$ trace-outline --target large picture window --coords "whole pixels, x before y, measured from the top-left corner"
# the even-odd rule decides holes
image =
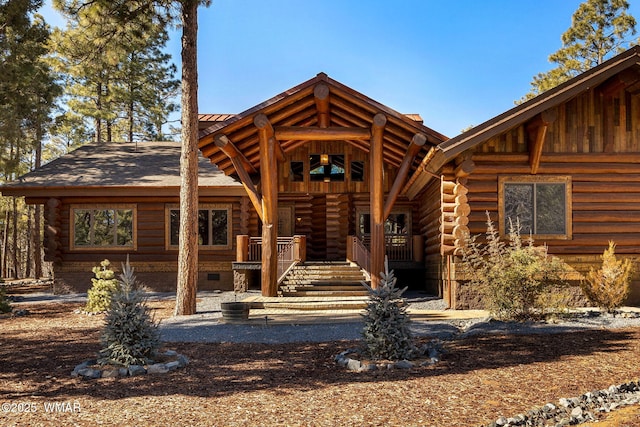
[[[71,222],[72,226],[71,245],[72,250],[101,248],[135,250],[135,206],[126,206],[122,205],[114,206],[99,206],[77,205],[71,207]]]
[[[202,205],[198,211],[198,243],[201,248],[216,249],[227,249],[231,248],[231,205],[217,205]],[[168,224],[168,246],[171,248],[178,248],[179,239],[180,209],[176,206],[171,206],[167,208]]]
[[[559,239],[571,239],[571,182],[569,177],[548,177],[526,176],[524,177],[500,177],[499,185],[500,235],[508,235],[511,223],[515,224],[519,221],[521,235],[531,235],[536,238]]]
[[[310,157],[310,181],[315,182],[321,181],[326,182],[342,182],[345,178],[345,164],[344,155],[312,154]]]

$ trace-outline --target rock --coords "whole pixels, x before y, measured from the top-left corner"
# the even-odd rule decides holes
[[[565,398],[561,398],[560,400],[559,398],[559,405],[566,408],[573,406],[571,401],[569,399]]]
[[[95,369],[87,367],[88,368],[83,368],[77,371],[78,376],[83,378],[84,379],[98,379],[102,377],[102,371],[99,369]]]
[[[180,363],[180,368],[184,367],[188,365],[189,361],[187,357],[179,353],[177,361]]]
[[[167,350],[162,354],[167,357],[174,357],[178,356],[178,353],[176,351],[172,350]]]
[[[120,376],[120,369],[107,369],[102,372],[102,378],[115,378]]]
[[[402,361],[395,362],[394,367],[400,369],[410,369],[414,367],[414,363],[411,362],[407,360],[400,360]]]
[[[143,375],[147,373],[146,369],[143,366],[139,365],[130,365],[128,369],[128,373],[130,376],[134,376]]]
[[[575,407],[571,412],[571,416],[579,419],[583,417],[583,409],[580,407]]]
[[[123,367],[118,369],[119,373],[119,376],[124,377],[126,377],[127,376],[129,372],[128,369]]]
[[[347,369],[354,371],[358,371],[361,369],[361,365],[362,366],[360,361],[353,359],[348,359],[347,363],[346,365]]]
[[[508,421],[505,417],[501,416],[495,422],[496,425],[499,426],[503,426],[507,425]]]
[[[165,364],[168,370],[171,371],[178,370],[176,369],[180,368],[180,364],[177,360],[175,361],[168,362]]]
[[[155,364],[149,365],[147,368],[147,373],[150,374],[164,374],[169,372],[171,370],[163,363],[157,363]]]
[[[369,371],[373,371],[377,370],[377,365],[374,363],[362,363],[361,366],[361,371],[365,372]]]

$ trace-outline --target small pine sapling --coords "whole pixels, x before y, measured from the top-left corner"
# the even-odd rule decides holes
[[[581,287],[585,295],[590,302],[604,310],[611,312],[622,305],[630,292],[630,284],[633,272],[633,263],[628,259],[618,260],[615,255],[615,243],[611,240],[608,247],[601,256],[602,262],[601,268],[597,270],[591,268],[584,281],[581,282]]]
[[[136,280],[133,274],[134,271],[127,260],[123,267],[119,289],[113,294],[111,304],[105,320],[105,327],[101,337],[102,347],[99,363],[104,364],[114,364],[126,366],[135,365],[142,365],[152,363],[160,346],[159,334],[156,325],[150,315],[142,294],[136,287]]]
[[[88,290],[87,297],[87,303],[85,309],[88,312],[94,313],[101,312],[108,310],[110,306],[112,295],[118,290],[119,284],[118,280],[115,278],[115,274],[113,270],[109,268],[110,264],[109,260],[105,259],[97,266],[92,269],[95,277],[91,279],[92,283],[92,287]]]
[[[397,360],[410,359],[418,355],[419,351],[414,342],[412,334],[409,328],[410,320],[407,310],[407,305],[402,295],[408,288],[399,289],[395,287],[396,281],[393,271],[389,272],[387,260],[385,260],[385,271],[380,273],[381,279],[379,287],[375,290],[363,282],[369,293],[369,300],[364,315],[364,328],[362,333],[364,341],[364,353],[373,359]]]

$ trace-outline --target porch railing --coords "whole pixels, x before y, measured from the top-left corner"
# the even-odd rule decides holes
[[[348,236],[347,255],[347,260],[356,264],[366,273],[368,279],[370,279],[370,254],[369,250],[362,240],[356,236]]]
[[[277,267],[278,283],[282,280],[288,271],[296,264],[306,260],[306,236],[297,235],[292,237],[279,237],[277,240],[277,258],[278,256]],[[250,237],[246,235],[237,235],[237,249],[236,260],[239,262],[258,262],[262,260],[262,239],[259,237]]]
[[[385,252],[388,259],[392,261],[410,261],[414,260],[413,245],[413,240],[412,236],[395,234],[385,234]],[[370,236],[365,236],[362,241],[366,248],[370,248]]]

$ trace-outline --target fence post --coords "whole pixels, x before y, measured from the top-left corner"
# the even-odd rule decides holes
[[[306,262],[306,235],[294,235],[294,259],[298,262]]]
[[[249,257],[249,235],[237,235],[236,238],[237,242],[236,257],[236,262],[247,262]]]

